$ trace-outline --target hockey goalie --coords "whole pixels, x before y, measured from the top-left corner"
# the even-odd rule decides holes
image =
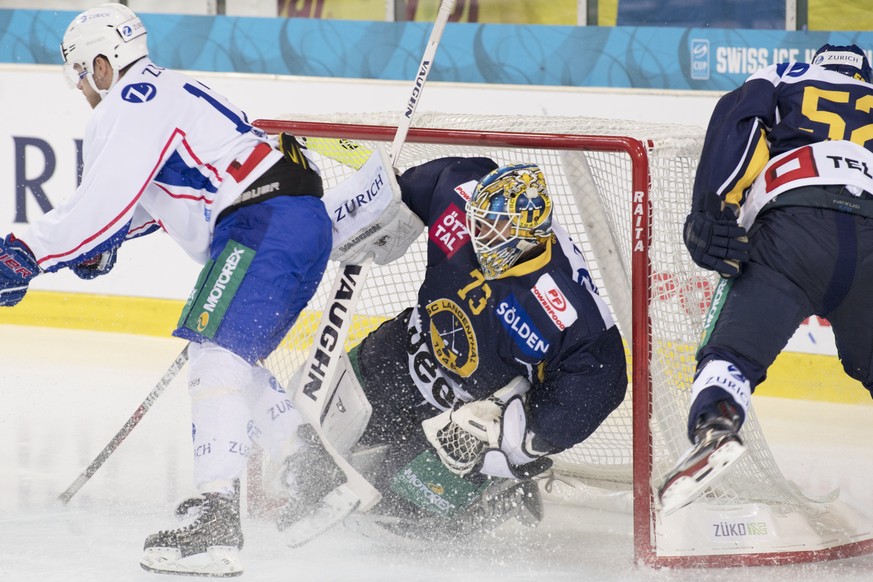
[[[450,157],[432,160],[396,176],[389,170],[384,178],[397,193],[395,202],[376,220],[377,228],[358,228],[378,235],[338,237],[332,259],[351,264],[370,253],[382,265],[400,256],[426,224],[428,238],[424,280],[417,293],[417,302],[381,325],[342,359],[330,396],[343,404],[321,418],[322,433],[380,492],[383,500],[368,514],[381,526],[403,536],[433,540],[490,530],[513,518],[535,525],[543,516],[537,481],[551,466],[550,456],[584,441],[624,399],[627,383],[625,349],[611,313],[591,281],[583,254],[554,219],[546,178],[537,165],[522,163],[500,167],[491,159]],[[291,546],[301,544],[354,510],[354,503],[324,503],[346,478],[304,423],[294,453],[283,459],[280,482],[289,492],[287,505],[280,510],[277,523]],[[330,210],[330,192],[324,199]]]

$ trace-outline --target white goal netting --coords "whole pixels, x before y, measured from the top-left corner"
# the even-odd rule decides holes
[[[657,554],[663,539],[651,503],[652,494],[680,454],[687,449],[686,418],[697,345],[703,329],[704,315],[717,285],[717,277],[694,266],[681,240],[682,226],[690,205],[691,191],[703,138],[702,128],[585,118],[420,114],[395,165],[399,171],[441,156],[488,156],[498,163],[533,162],[543,168],[558,220],[583,249],[599,289],[614,312],[627,347],[631,375],[626,400],[588,440],[556,457],[557,477],[610,490],[634,491],[636,519],[650,524],[636,529],[638,552]],[[800,515],[814,533],[832,546],[857,541],[859,533],[828,514],[830,500],[809,500],[783,477],[769,449],[752,408],[741,435],[751,451],[721,484],[707,494],[703,502],[711,507],[763,504],[777,516]],[[394,114],[339,115],[293,133],[308,139],[314,150],[327,154],[321,160],[326,189],[348,176],[357,157],[377,141],[390,142],[399,117]],[[346,347],[352,347],[381,322],[414,304],[423,273],[426,240],[423,235],[399,261],[371,270]],[[312,304],[267,364],[285,384],[305,359],[337,266],[331,265]],[[744,543],[664,550],[677,555],[773,552],[771,546],[744,547]],[[291,129],[280,120],[259,120],[256,124],[272,132]],[[390,131],[373,131],[373,125]]]

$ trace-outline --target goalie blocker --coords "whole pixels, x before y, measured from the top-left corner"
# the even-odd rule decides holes
[[[401,192],[388,155],[383,146],[379,145],[363,166],[350,177],[326,193],[322,199],[331,217],[334,229],[333,249],[331,259],[346,264],[360,264],[367,255],[372,255],[375,264],[384,265],[402,256],[423,230],[425,224],[401,201]]]

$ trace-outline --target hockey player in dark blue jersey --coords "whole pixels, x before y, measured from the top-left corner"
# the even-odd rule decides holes
[[[427,262],[416,304],[374,330],[349,356],[373,413],[357,448],[387,452],[370,477],[384,497],[375,511],[404,534],[431,537],[447,533],[453,535],[493,527],[511,517],[538,520],[541,512],[537,486],[531,479],[551,466],[548,456],[583,442],[623,400],[627,384],[625,350],[613,317],[592,283],[583,255],[552,217],[552,203],[542,171],[533,163],[497,167],[490,158],[440,158],[408,170],[398,177],[404,203],[427,225]]]
[[[694,186],[692,208],[684,227],[684,240],[696,264],[723,275],[707,318],[708,325],[698,355],[687,431],[693,445],[667,477],[659,493],[663,512],[670,513],[692,502],[746,453],[740,433],[754,388],[765,379],[767,370],[803,320],[814,314],[830,320],[843,369],[870,391],[873,387],[873,293],[873,133],[871,69],[867,56],[858,46],[822,46],[810,63],[790,62],[770,66],[752,75],[742,86],[719,99],[709,125]]]

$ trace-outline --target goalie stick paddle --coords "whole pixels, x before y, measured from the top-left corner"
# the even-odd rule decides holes
[[[188,344],[186,346],[164,374],[163,376],[118,432],[92,462],[58,498],[63,505],[67,504],[72,498],[96,472],[131,432],[165,389],[173,380],[184,366],[188,359]]]
[[[360,499],[358,510],[367,511],[381,499],[381,494],[342,456],[325,436],[321,425],[324,409],[330,398],[329,392],[352,321],[355,308],[372,262],[372,258],[368,257],[361,265],[343,264],[339,270],[313,341],[313,347],[303,367],[301,378],[294,396],[294,404],[303,417],[310,423],[326,450],[346,475],[348,488]]]
[[[329,390],[338,365],[340,351],[345,349],[345,341],[351,326],[354,310],[373,261],[370,255],[360,265],[342,264],[334,281],[326,308],[314,337],[314,345],[304,366],[302,376],[294,395],[294,402],[301,414],[312,426],[327,451],[346,475],[347,482],[322,501],[323,506],[333,494],[341,494],[346,515],[354,510],[367,511],[381,500],[381,493],[370,483],[342,456],[325,436],[321,424],[326,404],[331,401]],[[396,163],[406,138],[444,29],[456,0],[443,0],[441,4],[416,76],[406,110],[399,124],[389,153],[392,164]],[[320,523],[300,523],[298,529],[307,530],[300,537],[306,540],[313,538],[338,520],[341,511],[328,511],[333,517]],[[348,164],[360,166],[364,161],[355,155]],[[360,503],[349,502],[349,493],[358,498]],[[296,524],[290,527],[289,538],[295,531]]]

